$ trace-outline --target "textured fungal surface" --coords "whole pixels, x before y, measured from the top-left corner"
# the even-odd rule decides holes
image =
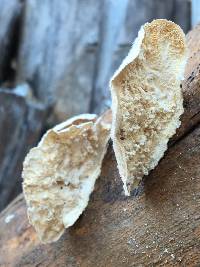
[[[170,21],[164,20],[155,20],[150,23],[146,23],[140,30],[131,50],[118,69],[111,80],[112,107],[113,115],[113,119],[111,135],[118,165],[119,172],[124,184],[125,195],[129,195],[132,188],[137,187],[143,176],[146,175],[155,167],[167,148],[167,143],[170,137],[175,134],[176,129],[180,126],[180,116],[183,112],[183,101],[180,83],[183,78],[186,61],[186,52],[185,37],[183,32],[180,27]]]
[[[100,173],[102,160],[106,151],[108,140],[110,136],[111,113],[107,113],[98,118],[94,115],[85,114],[78,116],[58,125],[46,133],[43,137],[38,146],[30,150],[24,162],[22,175],[24,180],[23,183],[23,189],[27,205],[27,210],[30,223],[33,225],[41,241],[45,243],[52,242],[58,240],[66,228],[74,224],[86,207],[89,200],[89,197],[94,188],[94,184]]]

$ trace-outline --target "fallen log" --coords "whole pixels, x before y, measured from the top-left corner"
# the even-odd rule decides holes
[[[174,141],[183,136],[189,131],[191,131],[200,120],[200,25],[198,25],[190,32],[187,35],[188,55],[188,60],[185,71],[185,78],[182,84],[182,88],[184,97],[184,113],[181,119],[182,123],[176,134],[173,138]]]
[[[111,145],[104,160],[101,174],[86,210],[74,226],[69,229],[58,242],[47,245],[40,244],[33,229],[29,224],[27,219],[25,203],[22,194],[0,214],[0,266],[7,266],[77,266],[86,267],[95,266],[99,267],[110,266],[198,266],[200,262],[200,170],[200,128],[198,115],[200,111],[199,104],[199,71],[194,71],[199,63],[196,56],[190,51],[192,57],[189,61],[186,72],[187,76],[183,84],[184,92],[185,113],[182,119],[183,123],[165,156],[145,180],[138,190],[134,190],[129,198],[124,196],[121,181],[119,177]],[[188,42],[190,49],[200,37],[200,25],[188,34]],[[186,80],[192,75],[196,76],[190,82]]]
[[[115,159],[111,148],[105,158],[102,173],[96,185],[96,189],[92,196],[89,206],[76,224],[71,229],[67,230],[63,237],[57,242],[50,245],[40,245],[33,228],[27,223],[26,208],[22,195],[1,214],[0,223],[0,266],[7,266],[123,266],[197,266],[200,262],[200,256],[199,252],[200,246],[200,178],[199,174],[200,158],[200,144],[199,140],[200,128],[197,129],[171,148],[159,165],[146,180],[138,195],[127,198],[124,197],[120,180],[116,167]]]

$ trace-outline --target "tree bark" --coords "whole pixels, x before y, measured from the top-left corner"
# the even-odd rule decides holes
[[[182,137],[190,131],[199,123],[200,119],[200,85],[199,87],[200,81],[200,23],[193,30],[188,33],[186,37],[188,49],[188,59],[185,71],[185,78],[182,84],[182,88],[184,97],[184,113],[181,118],[182,124],[173,138],[174,141],[182,136]]]
[[[195,47],[194,52],[190,52],[190,58],[186,70],[188,76],[194,75],[193,82],[188,82],[187,77],[183,84],[185,93],[183,102],[187,103],[180,132],[157,167],[144,180],[139,189],[132,192],[131,197],[124,197],[121,180],[118,173],[114,154],[110,145],[104,160],[100,177],[97,182],[89,203],[88,207],[73,227],[69,228],[64,235],[58,242],[47,245],[40,244],[33,229],[28,222],[25,203],[22,194],[0,214],[0,266],[54,266],[85,267],[95,266],[99,267],[110,266],[198,266],[200,262],[200,170],[200,129],[199,120],[195,119],[192,129],[189,121],[193,120],[192,116],[200,111],[198,101],[200,94],[198,86],[200,80],[199,71],[195,71],[198,65],[199,58],[194,55],[199,48]],[[188,35],[188,44],[190,49],[196,44],[200,34],[200,25]]]

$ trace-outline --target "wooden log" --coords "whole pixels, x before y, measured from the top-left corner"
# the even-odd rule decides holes
[[[23,3],[23,1],[17,0],[0,0],[0,26],[1,24],[0,31],[0,49],[1,53],[0,62],[0,82],[1,84],[4,80],[8,79],[8,75],[10,68],[11,60],[15,53],[17,48],[16,43],[16,36],[19,32],[19,24],[22,13]]]
[[[185,74],[185,78],[182,84],[183,93],[184,97],[184,108],[185,112],[182,116],[182,124],[173,138],[174,141],[183,136],[189,131],[191,131],[200,120],[200,85],[199,87],[200,81],[200,23],[192,31],[187,34],[188,56],[188,61],[186,67]]]
[[[101,175],[97,183],[88,207],[77,223],[67,231],[58,242],[48,245],[40,245],[34,230],[29,226],[26,214],[26,207],[22,196],[9,206],[0,216],[0,266],[7,266],[73,266],[90,267],[95,266],[198,266],[200,259],[199,251],[200,247],[200,178],[199,174],[200,158],[200,144],[199,140],[200,128],[197,129],[171,148],[159,165],[146,180],[138,195],[127,198],[123,195],[122,185],[116,167],[116,162],[111,148],[105,158]]]
[[[0,205],[0,211],[15,197],[21,192],[21,179],[22,163],[27,152],[37,142],[42,129],[46,110],[44,106],[38,103],[29,100],[15,92],[1,88],[0,93],[0,141],[0,194],[1,198]]]
[[[56,243],[45,245],[40,244],[33,229],[28,223],[25,204],[22,194],[0,214],[0,266],[13,266],[17,267],[28,266],[61,266],[80,267],[128,266],[198,266],[200,262],[200,174],[200,127],[198,122],[190,128],[190,120],[185,120],[182,130],[183,135],[177,136],[177,140],[168,150],[165,156],[145,180],[138,190],[134,190],[130,197],[124,197],[121,180],[118,173],[114,154],[110,146],[104,160],[101,175],[97,182],[88,207],[74,226],[67,230],[63,237]],[[190,103],[185,110],[186,114],[194,114],[198,108],[199,89],[192,83],[184,85],[189,85],[185,99],[186,103]],[[189,34],[188,43],[191,48],[198,38],[199,40],[200,26]],[[193,64],[193,59],[187,64]],[[191,67],[187,66],[188,72]]]
[[[111,100],[109,88],[109,77],[113,59],[114,52],[117,47],[118,37],[121,29],[124,23],[125,18],[127,10],[128,0],[121,1],[121,0],[112,1],[108,0],[103,0],[103,6],[101,15],[103,19],[101,19],[100,26],[100,41],[97,56],[97,61],[96,72],[95,74],[96,78],[94,82],[93,94],[91,106],[91,111],[97,114],[101,114],[111,106]]]

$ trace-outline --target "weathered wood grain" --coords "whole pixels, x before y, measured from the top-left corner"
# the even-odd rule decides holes
[[[8,75],[12,58],[17,49],[16,42],[16,36],[19,32],[19,22],[22,14],[23,2],[24,1],[16,0],[0,0],[0,50],[1,54],[0,59],[0,83],[1,83],[6,79],[8,78]]]
[[[184,97],[184,113],[182,116],[182,124],[173,138],[174,141],[178,139],[186,134],[194,128],[196,124],[200,123],[200,23],[192,31],[187,34],[188,60],[186,67],[185,74],[185,78],[182,84],[182,88]]]
[[[121,1],[121,0],[112,1],[108,0],[104,0],[102,5],[101,14],[102,18],[100,22],[99,38],[100,42],[98,47],[97,56],[96,70],[95,75],[96,77],[94,83],[93,93],[91,101],[91,111],[97,114],[101,114],[102,113],[111,106],[111,100],[109,88],[109,84],[110,72],[112,65],[114,53],[118,45],[119,34],[121,29],[123,26],[125,18],[127,11],[128,0]]]
[[[26,154],[31,147],[34,146],[38,139],[44,122],[46,111],[45,107],[42,105],[27,99],[23,96],[21,96],[16,93],[9,90],[0,89],[0,159],[0,211],[15,197],[21,192],[21,179],[22,163]]]
[[[19,50],[17,74],[17,81],[28,81],[34,91],[35,96],[46,104],[54,103],[54,110],[52,114],[54,122],[65,120],[73,115],[88,112],[90,104],[95,65],[95,57],[96,45],[98,38],[98,28],[99,18],[98,14],[100,7],[100,1],[86,0],[88,1],[78,0],[61,1],[53,0],[28,0],[25,5],[25,15],[22,28],[22,36]]]
[[[88,207],[77,223],[67,231],[58,242],[50,245],[40,245],[33,229],[29,225],[27,220],[25,203],[22,197],[8,207],[0,216],[0,265],[5,266],[71,266],[91,267],[118,266],[197,266],[200,262],[200,256],[199,252],[200,246],[200,168],[200,128],[197,129],[171,148],[165,157],[145,181],[138,194],[128,198],[124,198],[121,182],[117,171],[115,159],[111,148],[105,157],[101,176],[98,181]],[[8,223],[10,215],[14,215],[13,219]]]

